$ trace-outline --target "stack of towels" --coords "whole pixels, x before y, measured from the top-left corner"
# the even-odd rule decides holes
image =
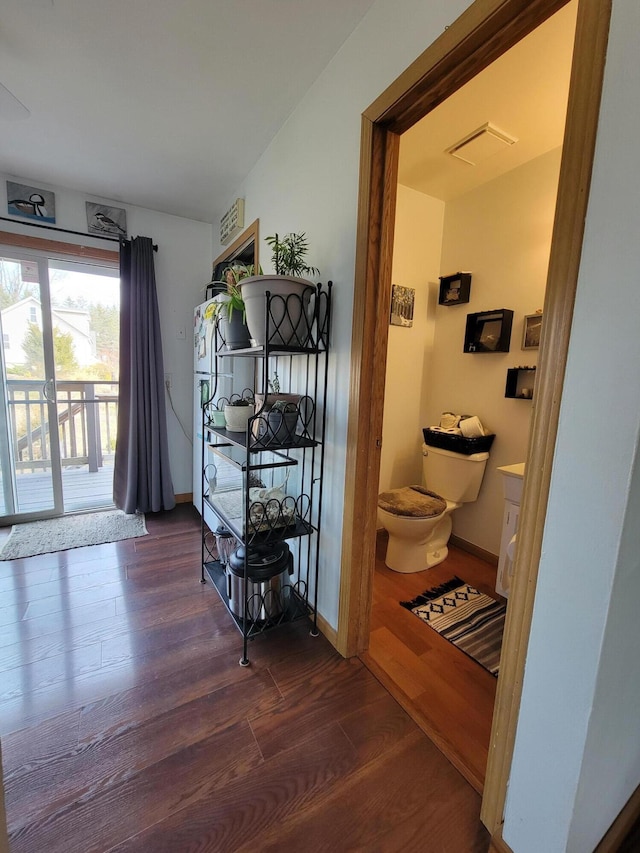
[[[453,434],[462,435],[467,438],[475,438],[484,436],[490,434],[489,430],[485,429],[477,416],[473,415],[460,415],[449,412],[444,412],[441,416],[439,425],[430,427],[431,430]]]

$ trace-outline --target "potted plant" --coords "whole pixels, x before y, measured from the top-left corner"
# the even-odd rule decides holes
[[[215,296],[210,308],[210,316],[219,322],[220,333],[226,349],[233,350],[248,348],[252,345],[250,333],[246,320],[245,304],[238,283],[244,278],[253,274],[253,267],[236,264],[227,268],[224,272],[224,281],[219,283],[225,287],[225,291]]]
[[[261,346],[268,342],[272,345],[305,346],[310,336],[310,322],[306,310],[311,295],[315,289],[314,283],[300,276],[319,273],[316,268],[305,263],[308,249],[307,237],[303,232],[286,234],[281,238],[278,234],[265,238],[273,252],[272,259],[275,270],[275,275],[251,275],[238,283],[245,305],[247,322],[252,338]],[[266,313],[267,308],[265,296],[268,291],[272,297],[268,327]]]
[[[276,402],[292,404],[294,408],[298,411],[298,405],[301,399],[301,394],[287,393],[281,391],[279,378],[277,372],[274,372],[273,378],[268,381],[269,394],[255,393],[255,412],[258,416],[254,422],[252,428],[254,436],[258,438],[265,432],[268,415]]]
[[[224,413],[227,431],[232,432],[246,432],[249,420],[254,413],[254,402],[252,398],[237,398],[226,401],[224,405]]]
[[[290,445],[295,442],[297,424],[299,416],[298,406],[294,403],[284,400],[276,400],[266,413],[266,417],[259,417],[258,439],[264,444]]]

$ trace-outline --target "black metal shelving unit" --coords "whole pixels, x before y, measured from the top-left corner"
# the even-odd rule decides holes
[[[236,390],[228,397],[219,396],[217,380],[202,408],[202,583],[212,583],[244,639],[240,665],[249,666],[248,640],[301,617],[311,620],[311,633],[317,636],[317,612],[325,443],[326,410],[332,282],[325,285],[319,284],[302,297],[295,294],[284,297],[266,293],[264,345],[240,350],[227,350],[218,326],[216,333],[215,377],[229,374],[224,365],[230,357],[253,359],[254,388]],[[265,592],[251,577],[250,553],[276,547],[284,541],[292,554],[287,568]],[[258,399],[244,433],[213,426],[212,413],[234,398],[254,396]],[[232,536],[244,550],[244,572],[232,571],[217,550],[217,532],[205,523],[205,508],[211,509],[225,536]],[[278,393],[269,391],[271,377],[282,377],[288,390],[281,396],[296,400],[292,428],[274,430],[271,406]],[[232,581],[240,581],[240,597],[232,595]],[[290,327],[286,341],[282,330]]]

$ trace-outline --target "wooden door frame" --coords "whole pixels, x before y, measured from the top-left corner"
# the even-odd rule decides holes
[[[345,657],[359,654],[368,647],[376,537],[376,500],[379,476],[399,144],[399,136],[564,5],[569,0],[476,0],[362,115],[362,126],[350,391],[339,619],[337,648]],[[579,0],[571,83],[544,308],[545,324],[541,343],[521,517],[516,574],[511,590],[491,737],[481,819],[498,842],[511,763],[546,510],[591,177],[612,0]]]

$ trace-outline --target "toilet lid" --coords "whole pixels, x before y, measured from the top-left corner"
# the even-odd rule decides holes
[[[408,486],[381,493],[378,498],[378,506],[382,509],[395,515],[408,517],[425,518],[433,517],[442,514],[446,508],[446,501],[440,496],[420,486]]]

